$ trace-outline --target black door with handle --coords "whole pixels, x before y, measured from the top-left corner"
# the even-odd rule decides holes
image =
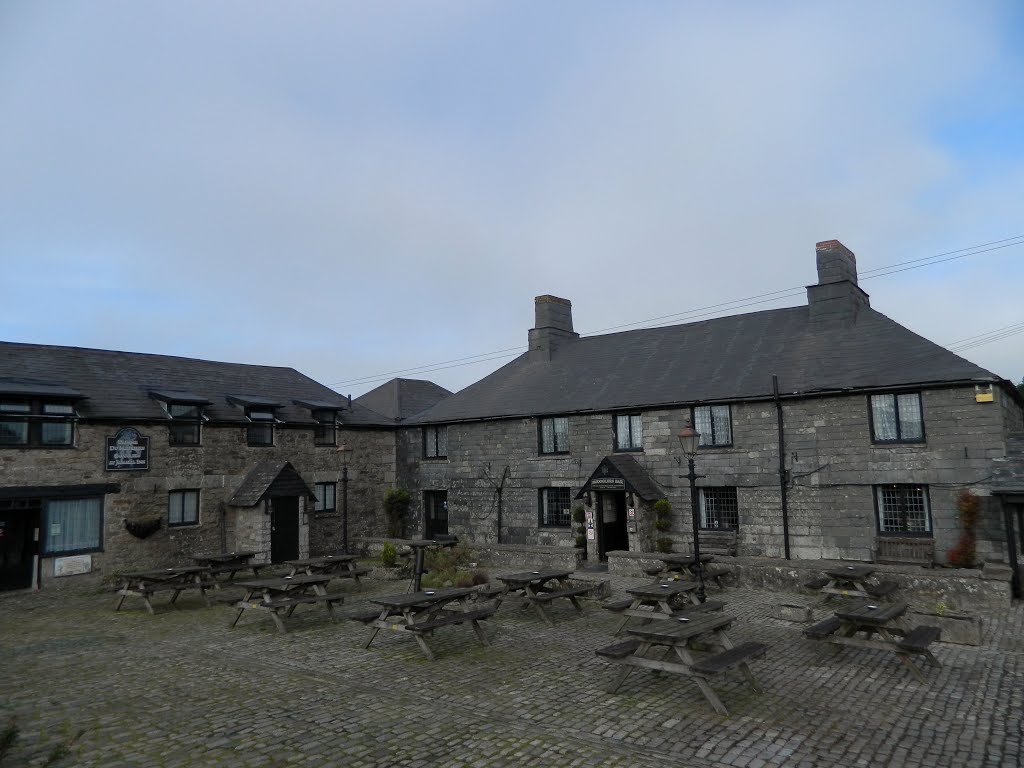
[[[276,563],[299,558],[299,497],[276,497],[271,499],[271,562]]]

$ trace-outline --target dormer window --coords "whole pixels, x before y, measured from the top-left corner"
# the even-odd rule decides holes
[[[73,404],[66,402],[47,402],[39,400],[11,400],[0,400],[0,446],[11,447],[65,447],[74,445],[74,423],[78,416]]]
[[[313,411],[313,417],[317,423],[314,433],[314,444],[320,446],[332,446],[336,445],[337,439],[337,411],[321,409]]]
[[[169,430],[169,444],[179,446],[200,446],[202,416],[202,408],[197,405],[182,403],[167,403],[167,410],[172,420]]]
[[[247,428],[247,445],[261,447],[274,446],[274,425],[276,421],[274,409],[265,407],[248,407],[245,414],[251,423]]]

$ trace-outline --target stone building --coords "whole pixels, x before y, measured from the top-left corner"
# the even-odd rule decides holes
[[[394,423],[291,369],[77,348],[0,343],[0,589],[78,583],[124,570],[188,562],[192,553],[261,550],[261,559],[279,561],[341,548],[344,502],[361,514],[352,516],[350,536],[372,534],[383,487],[395,483]],[[348,483],[340,485],[345,465]]]
[[[676,551],[690,549],[691,491],[677,434],[690,422],[702,436],[695,460],[701,534],[734,541],[737,553],[775,557],[919,560],[933,557],[941,563],[959,536],[955,496],[964,487],[988,495],[994,460],[1005,455],[1009,434],[1022,429],[1022,400],[1014,385],[914,333],[871,308],[868,296],[858,285],[855,255],[836,240],[816,245],[818,281],[807,288],[807,305],[671,326],[580,338],[573,328],[570,302],[549,295],[536,298],[536,326],[529,331],[529,351],[489,376],[404,422],[396,437],[398,482],[412,491],[426,534],[447,530],[476,542],[573,546],[580,531],[570,511],[582,504],[588,558],[602,559],[613,550],[652,551],[658,538],[668,538]],[[988,506],[979,540],[981,556],[1005,557],[1005,534],[999,516]],[[654,531],[653,503],[665,497],[673,508],[669,531]]]

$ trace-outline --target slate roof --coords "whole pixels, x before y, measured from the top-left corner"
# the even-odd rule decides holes
[[[396,421],[413,416],[431,407],[453,393],[431,381],[397,378],[387,382],[357,398],[356,402],[380,414]]]
[[[276,486],[280,486],[281,495],[293,496],[301,494],[314,499],[315,494],[288,461],[270,458],[263,460],[253,467],[228,501],[229,505],[240,507],[250,507],[255,505]]]
[[[779,376],[780,393],[802,394],[978,381],[1001,382],[1001,378],[916,334],[873,309],[862,307],[854,323],[813,323],[807,306],[744,314],[679,325],[586,337],[564,342],[548,360],[531,360],[528,352],[406,423],[428,423],[663,406],[716,401],[737,401],[771,397],[773,373]]]
[[[0,342],[0,391],[12,394],[18,389],[38,389],[45,395],[45,388],[55,387],[54,397],[62,391],[76,392],[85,397],[75,406],[83,419],[167,419],[167,414],[151,393],[186,394],[191,398],[211,402],[203,411],[211,421],[247,423],[243,409],[229,403],[228,398],[246,392],[250,398],[282,403],[277,415],[282,422],[309,425],[315,424],[309,408],[295,404],[295,400],[329,404],[340,409],[340,421],[353,426],[386,426],[394,423],[363,406],[353,403],[350,410],[347,398],[291,368],[230,363],[148,354],[69,347]]]
[[[649,474],[646,468],[642,465],[630,454],[615,454],[604,457],[577,494],[575,498],[580,498],[591,486],[591,481],[598,477],[604,477],[609,476],[601,470],[606,465],[610,465],[616,474],[624,479],[626,484],[626,490],[634,492],[645,501],[655,501],[665,497],[665,493]]]

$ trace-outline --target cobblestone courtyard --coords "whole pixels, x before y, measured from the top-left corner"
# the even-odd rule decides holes
[[[942,670],[926,669],[930,685],[918,685],[893,656],[846,648],[839,656],[800,635],[801,626],[769,618],[779,594],[730,588],[720,595],[736,620],[730,632],[734,641],[758,640],[769,644],[768,656],[753,667],[765,693],[752,693],[736,671],[713,684],[733,716],[717,716],[690,680],[636,671],[615,696],[603,690],[615,670],[592,651],[609,642],[618,618],[590,603],[578,618],[567,604],[553,607],[558,626],[549,629],[531,612],[507,603],[484,625],[494,644],[482,649],[468,626],[444,627],[431,642],[439,660],[427,662],[410,636],[382,632],[369,650],[361,647],[370,630],[355,621],[331,622],[322,607],[299,607],[286,635],[277,634],[269,617],[247,615],[235,629],[227,629],[232,612],[225,605],[207,609],[193,592],[179,598],[180,610],[164,609],[153,617],[133,598],[116,614],[111,593],[0,594],[0,716],[17,715],[21,734],[10,765],[40,763],[53,745],[84,728],[64,766],[120,766],[602,766],[709,766],[1021,766],[1024,692],[1024,610],[1018,605],[986,614],[982,647],[937,645]],[[347,596],[344,614],[364,609],[366,595],[401,591],[405,583],[370,582]],[[616,595],[638,579],[609,579]]]

